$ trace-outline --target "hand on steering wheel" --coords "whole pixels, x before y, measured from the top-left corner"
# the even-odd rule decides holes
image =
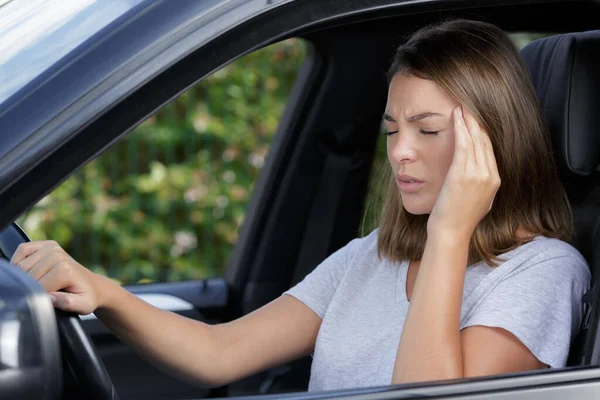
[[[16,247],[10,262],[22,269],[39,282],[53,298],[60,337],[63,349],[63,354],[77,382],[86,389],[89,398],[100,400],[117,400],[118,397],[112,381],[92,342],[83,329],[78,314],[87,314],[93,312],[98,306],[98,291],[93,279],[98,276],[76,262],[55,242],[49,241],[31,242],[25,233],[15,223],[0,233],[0,247],[5,256],[10,257],[10,252]]]

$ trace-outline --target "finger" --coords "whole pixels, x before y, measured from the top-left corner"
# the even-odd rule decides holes
[[[47,258],[52,257],[52,253],[56,247],[49,245],[47,245],[42,247],[38,250],[15,264],[16,265],[23,270],[28,273],[43,259]]]
[[[455,147],[453,159],[453,164],[459,165],[463,168],[466,167],[466,163],[467,153],[470,147],[469,142],[470,138],[464,121],[461,106],[454,109],[453,113],[455,136]]]
[[[493,206],[494,200],[499,188],[501,183],[497,163],[495,157],[491,140],[488,135],[484,133],[482,136],[482,144],[484,148],[484,153],[486,156],[486,166],[488,169],[492,183],[496,187],[494,192],[487,211],[490,212]]]
[[[84,298],[79,295],[65,292],[53,292],[49,294],[54,297],[52,301],[55,307],[64,311],[69,312],[75,312],[79,314],[88,314],[93,312],[91,305],[88,305]]]
[[[53,269],[61,269],[65,267],[68,261],[59,255],[58,257],[50,254],[39,260],[27,273],[34,279],[38,281],[46,274]]]
[[[492,171],[493,171],[495,175],[499,177],[498,165],[497,164],[493,147],[491,140],[487,134],[485,137],[485,145],[487,149],[487,158],[488,164],[491,170]]]
[[[484,158],[483,150],[481,142],[481,128],[479,124],[473,116],[468,110],[464,110],[463,115],[466,127],[473,144],[472,149],[473,160],[476,166],[481,167],[482,164],[484,164]]]
[[[53,268],[48,268],[45,274],[39,279],[38,283],[43,287],[45,291],[49,293],[67,289],[67,290],[73,286],[72,272],[70,268],[58,265]]]
[[[486,132],[482,131],[480,133],[480,143],[482,150],[482,157],[485,163],[485,166],[489,172],[491,178],[495,178],[499,180],[499,174],[492,143],[489,136]]]
[[[17,248],[17,249],[13,255],[10,262],[14,264],[18,264],[18,263],[32,254],[36,252],[43,247],[52,244],[57,244],[53,241],[35,241],[33,242],[21,243]]]

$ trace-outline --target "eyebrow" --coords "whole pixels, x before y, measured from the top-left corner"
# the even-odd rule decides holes
[[[438,116],[442,116],[442,114],[433,112],[424,112],[408,117],[407,120],[409,122],[416,122],[424,119],[429,117]],[[388,114],[384,112],[382,119],[386,121],[395,122],[396,122],[396,120]]]

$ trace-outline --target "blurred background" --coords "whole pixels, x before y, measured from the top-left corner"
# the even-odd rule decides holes
[[[64,182],[17,221],[34,240],[54,239],[83,265],[124,284],[188,280],[222,275],[237,239],[254,184],[263,166],[286,101],[303,60],[310,55],[310,45],[298,38],[275,44],[243,57],[215,73],[181,95]],[[385,137],[381,135],[372,176],[372,195],[360,232],[369,231],[375,226],[381,193],[376,188],[379,176],[385,167]],[[518,49],[542,34],[519,33],[511,35]]]

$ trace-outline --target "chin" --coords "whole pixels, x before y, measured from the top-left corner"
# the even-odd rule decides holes
[[[419,209],[415,210],[408,208],[405,207],[406,211],[410,214],[415,215],[423,215],[430,214],[431,211],[429,210],[423,209]]]
[[[432,209],[432,205],[428,204],[424,204],[424,202],[420,201],[411,201],[409,200],[405,202],[403,198],[402,204],[404,209],[409,213],[415,215],[421,215],[430,214]]]

